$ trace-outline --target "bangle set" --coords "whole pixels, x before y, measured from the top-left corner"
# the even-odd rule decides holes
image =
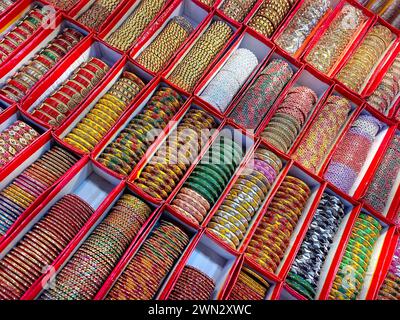
[[[54,285],[49,289],[43,292],[39,298],[41,300],[86,300],[93,299],[119,260],[150,215],[151,209],[147,204],[135,196],[128,194],[123,194],[110,211],[103,221],[99,223],[91,234],[83,243],[74,254],[69,261],[56,276]]]
[[[392,32],[386,27],[381,25],[377,25],[370,29],[360,45],[339,72],[336,78],[346,86],[355,91],[359,92],[367,79],[369,78],[371,72],[380,60],[384,53],[391,43],[393,36]]]
[[[4,62],[9,56],[38,30],[41,26],[45,18],[47,13],[46,9],[42,8],[38,6],[34,6],[31,10],[24,15],[7,33],[1,36],[0,43],[0,63]]]
[[[0,234],[4,235],[19,217],[35,202],[37,198],[55,184],[57,180],[65,174],[78,160],[78,158],[60,147],[54,146],[34,162],[19,175],[6,187],[0,191]]]
[[[191,92],[201,77],[217,55],[223,48],[233,34],[233,31],[227,23],[222,21],[213,21],[209,27],[199,37],[189,51],[185,54],[183,58],[175,67],[172,72],[167,78],[171,82],[186,91]]]
[[[173,89],[166,87],[159,87],[141,111],[120,131],[116,137],[104,150],[97,159],[102,164],[109,169],[117,173],[127,176],[130,174],[136,165],[145,154],[149,147],[174,116],[183,104],[183,98]]]
[[[94,213],[94,209],[77,195],[71,194],[67,194],[57,201],[43,217],[37,222],[33,226],[24,236],[0,261],[1,268],[0,279],[0,299],[15,300],[19,299],[40,276],[47,267],[51,265],[77,234],[92,215]]]
[[[23,150],[39,137],[39,133],[29,125],[23,121],[17,120],[0,133],[0,166],[4,166],[17,156],[17,154]]]
[[[107,93],[102,97],[98,101],[93,107],[69,133],[65,137],[63,140],[82,152],[87,153],[91,152],[94,148],[117,121],[122,114],[123,114],[135,97],[142,89],[145,85],[139,77],[128,71],[124,71],[119,79],[115,82]]]
[[[31,59],[21,67],[18,70],[2,87],[0,90],[0,94],[2,94],[13,101],[18,102],[23,99],[34,85],[44,77],[53,66],[67,54],[84,36],[77,30],[70,28],[65,28],[52,40]]]
[[[107,295],[105,300],[146,300],[153,299],[170,271],[176,263],[189,243],[189,236],[179,227],[172,222],[163,220],[157,228],[153,231],[130,261]]]
[[[176,16],[169,21],[159,34],[143,51],[136,59],[137,62],[152,72],[156,73],[163,69],[182,44],[183,44],[193,31],[193,27],[189,21],[183,16]]]
[[[165,5],[166,0],[141,0],[140,2],[131,15],[112,33],[106,37],[105,41],[112,46],[122,51],[128,50],[131,46],[139,37],[145,29],[151,22],[161,11]]]
[[[86,62],[81,64],[61,86],[50,95],[37,107],[31,112],[33,116],[50,125],[55,126],[59,126],[73,111],[89,94],[96,85],[100,83],[109,69],[109,66],[100,59],[92,57]]]
[[[300,143],[293,154],[293,159],[299,162],[305,167],[315,173],[317,172],[329,151],[336,140],[341,129],[345,124],[351,109],[350,101],[342,97],[335,95],[331,95],[328,99],[311,124],[311,126],[301,140]]]

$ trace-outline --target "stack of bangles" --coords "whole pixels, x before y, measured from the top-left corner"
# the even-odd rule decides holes
[[[400,54],[396,56],[396,57],[393,63],[374,92],[368,97],[367,102],[373,107],[377,110],[386,115],[393,106],[395,100],[399,97],[400,91]]]
[[[294,160],[296,160],[309,170],[313,172],[317,172],[322,164],[326,156],[335,142],[339,134],[341,129],[347,121],[349,113],[351,109],[350,101],[342,97],[331,95],[309,127],[292,156]],[[274,122],[271,120],[270,124]],[[280,121],[284,121],[282,118]]]
[[[382,226],[378,220],[370,215],[369,214],[361,213],[354,225],[346,248],[333,283],[332,288],[329,295],[329,299],[334,300],[356,300],[362,288],[364,280],[371,258],[374,247],[382,229]]]
[[[245,252],[246,257],[252,260],[265,269],[273,273],[276,272],[284,256],[290,242],[291,237],[296,227],[311,193],[311,191],[307,184],[298,178],[291,176],[286,176],[272,200],[265,215],[259,224]]]
[[[293,87],[289,90],[282,103],[278,107],[274,115],[266,127],[261,134],[261,137],[281,151],[287,153],[298,136],[304,125],[310,113],[318,100],[316,93],[310,88],[303,86]]]
[[[88,300],[93,299],[135,237],[143,225],[150,215],[151,209],[146,203],[134,196],[129,194],[124,194],[116,203],[103,221],[98,224],[94,230],[78,249],[67,263],[57,275],[54,285],[39,297],[43,300]]]
[[[92,89],[102,80],[109,69],[108,65],[99,59],[91,57],[87,62],[80,65],[68,79],[53,93],[49,96],[36,108],[31,112],[33,116],[50,125],[57,126],[61,124],[71,113],[89,94]]]
[[[241,22],[243,21],[249,12],[250,12],[254,5],[257,1],[255,0],[225,0],[222,4],[220,10],[226,15],[230,18],[236,21]]]
[[[143,51],[136,59],[137,62],[149,70],[155,73],[159,72],[165,67],[167,63],[191,34],[193,31],[193,27],[189,21],[183,16],[177,16],[172,18],[157,36]]]
[[[307,40],[314,31],[318,25],[330,8],[330,0],[305,0],[295,14],[286,27],[276,40],[276,44],[290,54],[293,55],[297,54],[305,44]]]
[[[230,118],[247,129],[256,129],[262,120],[266,115],[290,80],[293,75],[293,71],[290,66],[285,60],[279,59],[274,59],[257,75],[253,84],[249,87],[230,114]]]
[[[34,141],[39,135],[37,131],[23,121],[18,120],[9,126],[3,131],[0,134],[0,166],[3,166],[10,162],[19,153]]]
[[[18,102],[25,97],[29,90],[60,60],[84,37],[80,32],[70,28],[66,28],[59,33],[46,47],[42,49],[32,58],[28,62],[18,69],[18,71],[9,79],[7,81],[0,90],[0,93],[12,100]]]
[[[215,58],[221,51],[233,34],[231,27],[226,22],[220,21],[213,21],[209,27],[200,35],[194,44],[179,63],[175,67],[172,72],[167,78],[171,82],[188,92],[191,92],[203,74]]]
[[[249,27],[255,30],[265,36],[270,38],[277,29],[284,19],[293,5],[297,1],[293,0],[264,0],[260,7],[255,14],[248,23]]]
[[[309,299],[314,299],[316,294],[322,268],[330,250],[334,238],[342,221],[344,214],[344,203],[336,196],[324,193],[305,237],[298,252],[286,279],[286,282],[296,291]]]
[[[191,109],[186,114],[175,130],[169,135],[167,139],[159,148],[155,154],[141,172],[134,183],[145,192],[157,199],[161,199],[165,200],[175,188],[198,155],[202,148],[208,140],[202,141],[204,132],[208,132],[217,127],[216,123],[212,116],[208,115],[205,111],[197,109]]]
[[[321,37],[306,57],[306,61],[317,69],[327,75],[340,59],[348,46],[352,42],[355,35],[367,19],[361,10],[347,3],[341,8],[340,13],[335,18]],[[352,16],[352,23],[347,23],[348,16]]]
[[[99,31],[99,28],[111,14],[116,7],[123,1],[121,0],[96,0],[88,9],[77,18],[77,21],[90,28],[94,29],[95,31]]]
[[[228,298],[230,300],[265,300],[270,284],[260,275],[254,271],[246,267],[242,267],[241,271],[235,284]]]
[[[141,0],[139,4],[123,23],[112,33],[106,37],[105,41],[112,46],[113,46],[122,51],[127,51],[139,37],[146,28],[151,22],[160,12],[164,6],[167,0]]]
[[[360,45],[342,68],[336,77],[337,81],[338,80],[351,89],[358,92],[362,89],[365,82],[369,79],[371,71],[372,71],[377,63],[378,63],[389,46],[394,36],[391,31],[387,27],[380,25],[376,25],[370,29]]]
[[[121,76],[112,86],[107,92],[71,131],[66,136],[63,140],[82,152],[91,152],[99,142],[117,121],[137,95],[145,86],[141,79],[131,72],[124,71]]]
[[[258,64],[258,59],[251,50],[244,48],[237,48],[223,66],[208,84],[200,96],[203,99],[223,113],[231,102],[234,97],[257,66]]]
[[[395,250],[388,272],[380,288],[377,299],[380,300],[400,300],[400,241],[399,241]]]
[[[248,165],[240,175],[225,198],[221,205],[215,213],[207,227],[210,232],[211,232],[224,242],[234,249],[237,249],[241,242],[244,238],[251,223],[254,217],[264,202],[270,189],[283,166],[280,158],[270,151],[263,148],[259,148],[255,151],[253,165]]]
[[[186,265],[183,269],[173,288],[170,295],[169,294],[168,300],[209,300],[212,298],[212,294],[215,288],[215,284],[214,280],[204,273],[197,268],[189,265]]]
[[[377,169],[364,197],[365,202],[379,212],[384,214],[384,210],[388,202],[390,194],[393,188],[396,187],[396,180],[398,177],[400,170],[400,135],[395,135]]]
[[[58,8],[59,8],[64,11],[70,11],[75,5],[79,3],[79,0],[48,0],[48,2]]]
[[[183,104],[183,98],[174,90],[168,87],[160,87],[153,95],[144,107],[120,132],[117,136],[105,149],[98,157],[97,160],[106,167],[115,172],[126,176],[130,174],[136,165],[144,155],[149,147],[154,141],[154,140],[166,126]]]
[[[0,63],[4,62],[10,55],[28,39],[32,37],[35,32],[40,28],[44,20],[47,13],[46,9],[39,7],[35,5],[31,10],[27,13],[14,25],[12,29],[2,36],[0,43]]]
[[[75,164],[79,160],[74,155],[57,146],[54,146],[26,169],[18,176],[6,187],[0,191],[0,235],[4,235],[23,212],[42,194],[47,190]]]
[[[377,1],[372,0],[372,4],[370,0],[367,7],[367,8],[379,15],[385,20],[392,25],[398,29],[400,28],[400,14],[398,8],[399,10],[400,4],[400,0],[375,0]]]
[[[43,273],[43,270],[52,265],[56,259],[78,233],[92,215],[94,213],[94,209],[79,197],[73,194],[68,194],[64,196],[37,222],[33,226],[0,261],[0,300],[16,300],[20,298]]]
[[[171,206],[179,213],[197,225],[201,224],[208,213],[220,196],[237,168],[243,157],[242,147],[228,137],[221,136],[215,141],[214,141],[210,148],[197,165],[185,182],[183,186],[172,202]]]
[[[2,13],[7,10],[8,10],[9,7],[14,4],[14,1],[10,0],[4,0],[0,2],[0,13]]]
[[[349,193],[355,182],[366,160],[372,144],[381,128],[382,124],[379,120],[368,114],[361,114],[354,122],[336,149],[332,157],[328,167],[324,175],[325,179],[344,192]]]
[[[166,277],[182,254],[189,242],[189,238],[185,231],[173,223],[165,220],[163,220],[153,231],[130,261],[120,276],[115,283],[106,297],[107,300],[149,300],[154,298]]]

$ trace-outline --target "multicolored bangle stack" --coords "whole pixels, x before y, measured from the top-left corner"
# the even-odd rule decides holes
[[[311,111],[315,105],[318,99],[318,97],[312,89],[304,86],[290,88],[282,103],[278,107],[275,114],[261,134],[261,136],[268,142],[283,152],[288,152],[294,142],[302,129]]]
[[[172,118],[183,104],[183,98],[174,90],[168,87],[160,87],[154,94],[140,113],[134,117],[118,135],[114,141],[108,145],[105,149],[99,156],[97,160],[105,166],[113,171],[123,175],[129,175],[133,169],[146,152],[149,146],[153,143],[155,138],[159,135],[160,131],[164,129]]]
[[[2,13],[8,9],[14,2],[15,1],[9,0],[4,0],[0,2],[0,13]]]
[[[213,292],[215,288],[215,284],[214,280],[201,271],[195,267],[187,265],[183,268],[182,272],[176,282],[171,293],[168,298],[168,300],[210,300]]]
[[[141,172],[139,176],[134,183],[145,192],[155,198],[165,200],[172,192],[196,158],[207,141],[208,136],[203,140],[204,132],[209,132],[216,127],[216,123],[213,117],[209,115],[205,111],[198,109],[191,109],[186,114],[175,130],[171,132],[166,141],[160,147],[150,161]]]
[[[336,77],[337,81],[338,80],[351,89],[358,92],[361,90],[365,82],[370,76],[371,71],[373,70],[375,66],[381,59],[384,53],[391,43],[394,36],[391,31],[387,27],[380,25],[376,25],[370,29],[360,45],[342,68]]]
[[[0,93],[12,100],[18,102],[23,99],[32,87],[62,58],[81,40],[83,36],[80,32],[70,28],[66,28],[58,34],[56,38],[51,41],[46,47],[40,50],[38,54],[31,59],[24,65],[9,79],[7,81],[0,90]]]
[[[100,27],[111,14],[116,7],[120,4],[122,0],[96,0],[87,10],[78,17],[77,21],[90,28],[94,29],[95,31],[99,31]]]
[[[352,5],[346,3],[313,48],[312,48],[310,52],[306,57],[306,61],[320,71],[326,74],[330,72],[333,67],[340,59],[348,46],[352,41],[357,32],[359,31],[361,26],[366,22],[367,18],[363,13],[362,10],[357,8]],[[349,19],[351,19],[351,23],[349,23]]]
[[[79,197],[72,194],[67,194],[58,201],[25,235],[0,261],[0,299],[13,300],[18,300],[43,273],[67,246],[94,212],[94,209]]]
[[[146,203],[134,196],[129,194],[124,194],[117,202],[111,210],[111,211],[83,243],[59,273],[57,274],[54,285],[39,297],[43,300],[88,300],[93,299],[117,263],[129,246],[149,216],[152,210]]]
[[[151,22],[160,12],[164,6],[167,0],[141,0],[137,7],[136,7],[131,15],[110,35],[105,39],[106,42],[122,51],[127,51],[139,37],[145,29]]]
[[[305,237],[298,252],[290,271],[287,276],[286,281],[290,286],[305,297],[311,299],[315,298],[321,271],[332,244],[334,238],[338,230],[344,216],[344,204],[338,197],[324,193]]]
[[[99,142],[117,121],[137,95],[143,89],[145,85],[140,78],[133,73],[124,71],[120,77],[107,92],[85,116],[67,135],[63,140],[83,152],[91,152]]]
[[[172,57],[191,34],[194,29],[190,22],[184,16],[177,16],[172,18],[157,36],[141,54],[137,57],[136,61],[143,66],[152,72],[157,73],[163,69]]]
[[[382,229],[380,222],[375,218],[367,214],[362,213],[356,220],[348,243],[346,248],[332,287],[330,292],[329,299],[334,300],[355,300],[358,296],[363,285],[364,280],[372,255],[373,249]]]
[[[368,97],[367,102],[373,107],[379,111],[386,115],[391,108],[392,108],[396,98],[398,98],[400,93],[400,55],[398,55],[380,83],[373,93]]]
[[[0,166],[3,166],[10,162],[13,158],[35,140],[39,135],[37,131],[23,121],[18,120],[4,130],[0,134]]]
[[[288,13],[289,11],[296,1],[294,0],[265,0],[255,14],[248,23],[249,27],[255,30],[265,36],[270,38],[277,29]]]
[[[367,156],[372,144],[382,125],[379,120],[370,115],[361,114],[352,125],[335,151],[328,167],[325,173],[324,178],[331,183],[344,192],[349,193],[366,160]]]
[[[348,117],[351,107],[349,100],[345,98],[333,95],[328,98],[326,103],[319,112],[299,144],[292,156],[294,160],[298,161],[300,163],[305,167],[315,173],[322,164],[325,158],[338,136],[341,129],[344,125]]]
[[[380,300],[400,300],[400,241],[399,241],[393,256],[392,261],[387,274],[380,288],[377,299]]]
[[[389,198],[390,193],[400,172],[400,135],[396,135],[389,146],[370,184],[364,197],[365,202],[379,212],[383,213]]]
[[[304,45],[307,40],[314,31],[318,25],[330,8],[330,0],[306,0],[297,11],[286,27],[276,40],[276,44],[289,53],[293,55],[297,53]]]
[[[382,18],[398,29],[400,28],[400,16],[398,8],[399,8],[400,4],[400,0],[395,0],[389,5],[391,6],[387,7],[385,11],[381,15]]]
[[[245,48],[240,48],[235,50],[223,66],[209,83],[200,96],[204,100],[213,106],[217,108],[223,113],[226,109],[234,97],[257,66],[258,64],[258,59],[253,53],[253,52]]]
[[[234,32],[227,23],[222,21],[214,21],[199,37],[191,48],[173,70],[171,74],[166,78],[170,81],[186,91],[191,92],[205,71],[220,52],[226,44]]]
[[[109,69],[108,65],[100,59],[92,57],[86,62],[80,65],[66,81],[54,92],[49,96],[36,108],[31,112],[33,116],[48,124],[55,126],[60,125],[85,98],[89,95],[90,91],[103,79]]]
[[[35,33],[35,31],[39,29],[47,13],[47,10],[36,5],[27,13],[16,23],[14,27],[1,37],[0,42],[0,64],[6,59],[20,46]]]
[[[265,300],[270,284],[261,276],[254,271],[246,267],[243,267],[233,288],[229,296],[228,300]]]
[[[290,66],[286,61],[278,59],[274,59],[263,69],[249,89],[245,93],[233,110],[230,115],[233,120],[247,129],[256,129],[259,124],[268,112],[282,91],[293,76],[293,72]]]
[[[225,198],[221,205],[215,213],[208,225],[210,231],[224,242],[234,249],[238,248],[245,236],[252,220],[264,202],[270,189],[283,166],[282,162],[278,156],[266,149],[259,148],[255,151],[253,163],[246,168],[240,175]]]
[[[220,136],[213,144],[184,183],[182,188],[172,202],[171,206],[188,219],[192,221],[196,224],[201,224],[211,208],[216,202],[231,178],[243,157],[242,147],[228,137]],[[217,230],[217,235],[221,232],[223,232],[223,228],[216,228],[211,231]]]
[[[6,187],[0,191],[0,235],[4,235],[11,226],[24,211],[42,194],[47,190],[75,164],[79,160],[75,156],[59,147],[54,146],[26,169]]]
[[[255,0],[224,0],[220,9],[225,15],[234,20],[240,22],[242,22],[253,7],[257,1]]]
[[[144,243],[128,264],[106,297],[107,300],[148,300],[153,299],[168,274],[185,249],[189,242],[189,238],[184,230],[170,222],[163,220],[160,224],[145,241]]]
[[[65,11],[69,11],[81,0],[48,0],[47,2],[51,3],[51,4],[60,9]]]
[[[265,215],[258,226],[245,253],[248,258],[251,259],[270,272],[275,273],[277,270],[284,256],[295,228],[309,198],[311,191],[307,184],[298,178],[291,176],[286,176],[271,202]]]

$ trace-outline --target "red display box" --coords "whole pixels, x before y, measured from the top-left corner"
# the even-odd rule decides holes
[[[0,254],[6,254],[62,196],[68,193],[76,193],[94,207],[95,213],[44,274],[24,294],[23,299],[37,299],[46,283],[54,278],[103,219],[124,192],[134,194],[150,205],[153,211],[96,296],[96,300],[104,299],[129,262],[162,219],[173,221],[190,235],[190,243],[164,280],[155,298],[167,301],[185,265],[195,266],[215,280],[216,286],[211,299],[228,299],[243,267],[251,268],[270,284],[265,300],[307,300],[285,281],[300,248],[323,194],[336,195],[344,203],[345,215],[335,236],[322,268],[315,299],[327,300],[356,219],[362,212],[379,219],[383,229],[375,246],[364,283],[358,299],[376,299],[389,267],[400,236],[398,215],[400,211],[400,174],[395,178],[384,212],[377,212],[362,200],[394,136],[400,134],[399,113],[400,97],[396,96],[386,115],[376,111],[367,103],[367,99],[378,86],[400,51],[400,30],[396,29],[354,0],[330,0],[331,8],[293,58],[274,44],[305,0],[297,0],[269,40],[247,26],[261,4],[261,0],[256,2],[241,24],[225,16],[221,9],[224,0],[217,0],[211,8],[196,0],[170,0],[126,53],[114,49],[103,40],[120,26],[139,4],[139,0],[123,0],[96,32],[75,21],[95,1],[79,1],[68,13],[56,8],[55,28],[40,28],[1,65],[0,86],[64,28],[71,27],[81,31],[86,37],[64,57],[34,86],[20,103],[16,104],[5,97],[0,97],[0,132],[17,119],[24,120],[40,132],[40,137],[22,151],[9,163],[0,169],[0,190],[4,188],[18,175],[52,146],[59,145],[80,156],[80,160],[21,215],[0,241]],[[204,110],[216,119],[217,128],[166,201],[160,201],[145,193],[135,185],[135,180],[152,157],[177,126],[188,110],[194,108]],[[262,147],[271,150],[281,159],[284,165],[261,206],[254,216],[242,241],[237,249],[233,249],[208,231],[206,227],[247,165],[251,165],[255,150]],[[100,154],[143,108],[157,88],[169,85],[182,95],[185,101],[168,125],[155,140],[129,176],[123,176],[108,169],[97,160]],[[249,243],[283,180],[289,174],[304,180],[312,191],[276,273],[269,272],[245,255]],[[196,226],[173,208],[171,203],[197,165],[214,142],[221,135],[230,136],[243,147],[244,153],[241,163],[201,225]],[[138,76],[147,84],[90,154],[85,154],[62,140],[117,80],[124,70],[129,70]],[[111,68],[105,77],[75,109],[60,127],[53,128],[32,117],[29,112],[69,76],[82,60],[92,56],[99,57],[108,63]],[[344,193],[323,178],[334,153],[355,120],[362,114],[371,114],[384,124],[368,154],[366,162],[349,194]],[[266,65],[275,58],[285,59],[290,65],[294,75],[254,132],[248,131],[229,117],[232,111]],[[351,110],[334,143],[329,149],[316,173],[311,172],[291,158],[330,95],[339,95],[350,100]],[[184,92],[166,79],[209,25],[214,20],[224,20],[234,29],[234,34],[204,73],[192,92]],[[290,88],[305,85],[317,92],[318,101],[309,115],[300,133],[287,153],[281,152],[260,137]],[[324,75],[306,62],[306,57],[346,3],[361,9],[368,18],[329,75]],[[335,79],[338,73],[360,44],[368,31],[376,24],[382,24],[391,29],[396,38],[371,73],[360,92],[352,91]],[[232,100],[223,114],[201,99],[201,93],[237,48],[248,48],[257,56],[259,64]],[[172,18],[181,14],[193,24],[195,30],[168,62],[164,69],[155,75],[134,60],[155,38]],[[0,14],[0,30],[6,31],[35,3],[47,5],[47,1],[33,1],[21,0],[11,6],[8,11]]]

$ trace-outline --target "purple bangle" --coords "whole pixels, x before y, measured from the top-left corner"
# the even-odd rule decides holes
[[[325,174],[324,178],[341,190],[348,193],[353,185],[357,177],[357,173],[347,166],[337,162],[332,161],[329,166]]]
[[[254,169],[261,172],[268,180],[271,184],[275,181],[276,176],[276,172],[273,169],[273,168],[268,165],[264,163],[256,162],[256,159],[255,162]]]

